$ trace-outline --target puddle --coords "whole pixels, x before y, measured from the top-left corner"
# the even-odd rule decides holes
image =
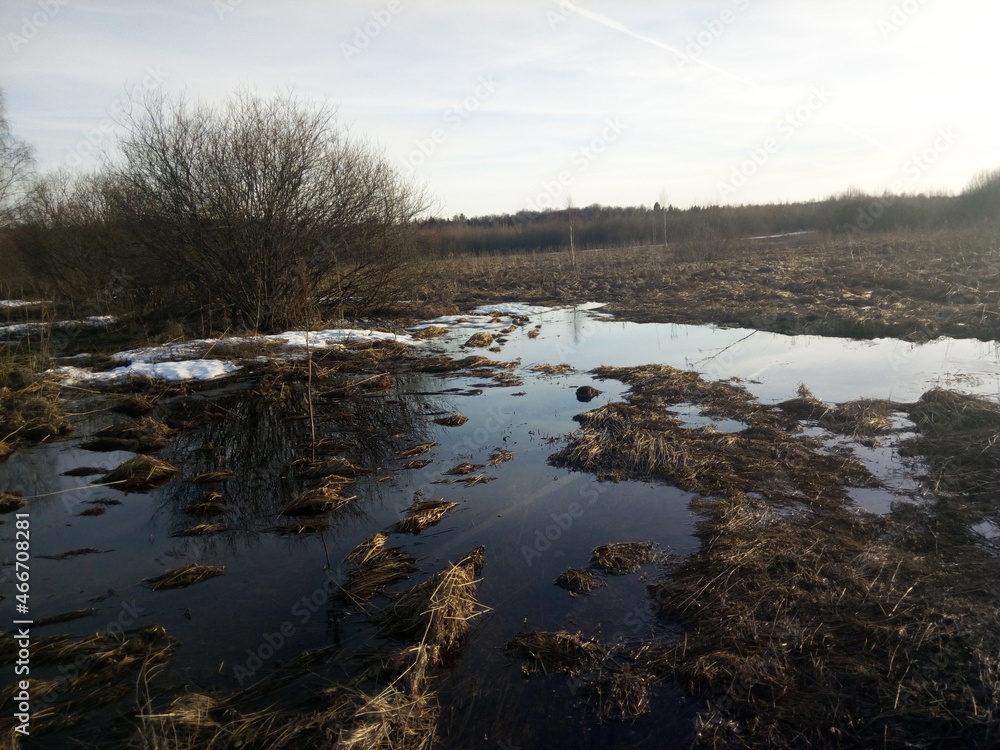
[[[580,720],[581,698],[561,676],[523,679],[519,663],[504,656],[503,646],[517,631],[574,629],[605,639],[643,638],[660,627],[650,612],[642,574],[607,577],[607,587],[575,598],[553,583],[569,567],[586,567],[594,547],[611,542],[648,541],[683,556],[696,550],[689,494],[672,487],[632,482],[608,483],[547,465],[547,458],[576,426],[572,416],[620,398],[627,387],[617,381],[595,381],[586,371],[598,366],[664,363],[719,379],[734,378],[767,404],[792,398],[801,381],[828,404],[864,397],[912,400],[930,388],[960,380],[966,391],[996,397],[1000,391],[1000,354],[996,343],[944,340],[918,346],[895,340],[857,341],[694,326],[608,322],[592,309],[558,309],[537,313],[491,358],[519,362],[516,387],[483,387],[481,377],[400,376],[390,391],[324,408],[321,437],[356,442],[344,456],[375,471],[357,480],[351,491],[357,499],[329,515],[326,533],[283,537],[271,532],[278,514],[304,487],[288,466],[309,451],[310,427],[301,399],[269,405],[238,384],[172,400],[170,409],[208,412],[195,428],[180,433],[158,457],[181,466],[179,474],[159,489],[140,495],[87,485],[97,477],[65,477],[62,472],[81,466],[114,467],[133,454],[83,452],[78,442],[112,420],[106,413],[81,419],[74,438],[18,450],[0,469],[0,487],[30,496],[58,493],[32,500],[32,612],[37,618],[91,605],[99,611],[90,617],[38,632],[85,635],[129,619],[131,625],[160,623],[179,643],[161,683],[233,691],[249,671],[257,679],[305,649],[338,644],[347,651],[385,644],[371,625],[326,594],[327,568],[339,576],[346,556],[361,541],[396,522],[416,495],[458,502],[457,508],[419,536],[395,534],[390,541],[414,555],[422,577],[483,544],[487,550],[477,599],[492,611],[477,620],[462,660],[439,679],[441,746],[622,748],[690,744],[693,708],[668,687],[655,691],[653,712],[631,723],[596,726]],[[885,438],[883,447],[846,443],[888,488],[850,491],[860,507],[885,513],[892,501],[917,489],[909,471]],[[184,509],[207,492],[189,478],[222,467],[235,472],[218,486],[228,505],[226,533],[204,538],[171,536],[193,521]],[[227,567],[225,575],[188,588],[152,593],[142,580],[191,561]],[[496,480],[471,486],[439,483],[457,463],[487,464],[496,449],[512,451],[514,459],[479,470]],[[488,319],[470,316],[455,331],[425,343],[426,351],[466,355],[486,351],[459,349],[473,327],[495,327]],[[742,422],[705,416],[691,403],[670,408],[686,425],[735,432],[745,428]],[[420,457],[433,463],[404,471],[395,451],[425,441],[439,444]],[[121,501],[98,517],[81,517],[78,513],[105,498]],[[469,418],[460,428],[433,424],[435,415],[457,413]],[[73,733],[79,740],[105,740],[101,726],[86,725]],[[533,365],[565,363],[574,370],[554,375],[531,372]],[[39,558],[81,548],[111,551],[59,560]],[[576,389],[587,384],[603,392],[586,405],[576,400]],[[33,747],[62,747],[66,737],[37,738]],[[264,651],[261,647],[282,632],[281,645]],[[997,529],[984,527],[976,531],[993,540]],[[10,543],[10,521],[0,533]],[[536,339],[525,333],[540,324]]]

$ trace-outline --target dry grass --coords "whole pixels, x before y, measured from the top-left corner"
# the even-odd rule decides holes
[[[641,566],[655,560],[655,544],[646,542],[633,542],[629,543],[619,543],[602,545],[594,549],[590,564],[602,571],[616,575],[621,575],[633,573],[639,570]]]
[[[494,336],[488,332],[480,331],[472,335],[463,345],[467,347],[476,347],[485,348],[491,346],[494,340]]]
[[[306,534],[321,533],[328,531],[331,527],[328,522],[321,520],[313,520],[305,522],[280,525],[272,528],[272,531],[281,535],[290,536],[297,536]]]
[[[833,431],[853,437],[884,435],[892,431],[891,413],[897,407],[891,402],[879,399],[860,399],[838,405],[826,411],[819,420],[822,425]]]
[[[0,514],[12,513],[20,510],[27,505],[27,501],[17,493],[0,492]]]
[[[451,469],[442,473],[446,475],[454,475],[458,476],[467,475],[485,466],[484,464],[474,464],[467,462],[462,462]]]
[[[438,337],[449,332],[449,328],[445,326],[431,325],[414,331],[410,331],[409,334],[415,338],[420,339],[426,339]]]
[[[994,401],[940,389],[932,389],[923,395],[909,410],[909,416],[916,423],[921,434],[901,446],[906,455],[921,455],[927,459],[931,470],[930,485],[937,491],[995,497],[1000,493],[1000,404]]]
[[[192,477],[189,481],[195,484],[209,484],[221,482],[234,476],[233,470],[215,470],[213,471],[205,472]]]
[[[530,368],[531,371],[547,375],[559,375],[568,373],[574,371],[573,367],[567,364],[552,365],[550,364],[540,364]]]
[[[136,421],[131,420],[116,423],[100,430],[92,437],[81,442],[81,448],[92,451],[126,451],[138,453],[151,453],[161,450],[167,446],[175,431],[161,422],[148,416]]]
[[[573,595],[587,593],[599,587],[606,585],[604,581],[597,576],[592,570],[575,568],[571,568],[560,574],[555,581],[556,585],[566,589]]]
[[[227,510],[227,506],[223,503],[216,500],[203,500],[203,501],[186,506],[184,512],[192,515],[209,517],[224,514]]]
[[[770,503],[736,495],[700,506],[706,517],[700,525],[701,549],[652,590],[663,616],[685,626],[684,640],[665,649],[663,664],[694,694],[709,701],[714,709],[703,714],[699,740],[705,746],[761,747],[881,747],[886,736],[901,746],[907,743],[943,745],[960,740],[970,747],[985,747],[985,739],[996,732],[1000,669],[995,656],[1000,640],[994,626],[1000,612],[994,603],[976,602],[944,584],[932,560],[883,541],[881,526],[844,510],[824,509],[821,522],[813,513],[776,512]]]
[[[490,456],[490,466],[497,466],[514,458],[514,453],[508,450],[497,448]]]
[[[406,516],[393,526],[393,530],[398,533],[406,533],[417,534],[437,524],[450,511],[459,504],[441,499],[416,500],[406,511]]]
[[[403,464],[402,469],[407,470],[421,469],[435,462],[431,459],[420,459],[407,462],[408,463]]]
[[[302,459],[293,463],[297,476],[307,479],[324,479],[332,476],[353,478],[371,473],[372,469],[358,466],[346,458],[332,457],[326,459],[316,460]]]
[[[608,649],[595,640],[586,638],[580,633],[556,632],[517,633],[506,645],[506,652],[527,662],[524,668],[526,674],[540,672],[548,674],[559,673],[576,676],[595,670],[608,655]]]
[[[32,640],[32,667],[63,665],[62,676],[49,679],[31,678],[29,688],[32,699],[31,737],[70,729],[102,706],[118,701],[134,693],[136,681],[166,663],[175,645],[161,626],[148,626],[123,633],[99,634],[75,640],[66,635]],[[13,721],[9,713],[0,719],[0,737],[12,737]],[[0,701],[11,706],[17,687],[14,683],[0,691]]]
[[[325,514],[353,500],[353,496],[345,496],[342,492],[345,484],[342,477],[332,476],[333,481],[327,481],[317,487],[304,491],[277,515],[282,516],[316,516]]]
[[[476,586],[483,559],[483,548],[477,548],[455,564],[451,564],[397,597],[391,605],[373,618],[386,633],[398,637],[416,637],[428,648],[429,664],[435,665],[456,654],[461,649],[472,619],[481,612],[476,600]]]
[[[341,588],[342,593],[354,603],[363,604],[390,585],[411,575],[415,572],[414,558],[397,547],[386,547],[387,535],[379,532],[357,546],[346,559],[353,565],[347,579]]]
[[[432,448],[439,444],[436,442],[429,442],[416,445],[410,448],[398,452],[397,455],[400,458],[415,458],[426,453]]]
[[[463,484],[467,487],[471,487],[481,483],[484,484],[496,480],[496,476],[490,476],[482,474],[477,474],[468,476],[458,478],[443,480],[435,480],[432,484]]]
[[[153,489],[166,481],[179,470],[176,467],[168,463],[146,455],[137,455],[101,477],[101,483],[111,485],[123,491],[143,492]]]
[[[457,413],[444,417],[436,418],[431,421],[437,424],[449,427],[457,427],[465,424],[469,419],[463,415]]]
[[[0,438],[10,446],[17,440],[40,441],[60,437],[72,431],[72,426],[63,409],[58,382],[54,378],[35,376],[20,377],[16,374],[0,371]]]
[[[185,528],[171,535],[177,537],[204,536],[212,535],[224,532],[228,529],[227,525],[223,523],[200,523]]]
[[[162,574],[144,581],[154,590],[161,590],[188,586],[225,574],[225,566],[217,565],[191,564],[168,570]]]

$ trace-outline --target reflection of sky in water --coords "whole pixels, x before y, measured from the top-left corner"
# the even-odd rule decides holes
[[[602,365],[628,366],[660,362],[684,369],[694,369],[713,379],[735,377],[762,382],[745,385],[766,403],[793,397],[800,382],[806,384],[821,400],[837,403],[860,397],[890,398],[899,401],[913,400],[935,385],[996,397],[1000,394],[1000,351],[996,342],[944,339],[918,345],[894,339],[858,340],[814,336],[791,336],[746,330],[670,324],[642,324],[596,320],[592,313],[560,310],[532,317],[532,324],[542,322],[541,337],[531,341],[515,334],[503,352],[503,359],[522,357],[525,363],[566,362],[583,371]]]

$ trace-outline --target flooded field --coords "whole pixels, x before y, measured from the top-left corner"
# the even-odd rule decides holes
[[[675,680],[658,678],[648,694],[622,697],[605,681],[511,647],[519,633],[578,633],[609,650],[605,662],[626,673],[632,649],[678,642],[684,630],[663,614],[648,587],[699,550],[700,491],[658,480],[599,481],[595,474],[556,467],[549,460],[580,426],[574,416],[625,399],[629,384],[593,374],[593,368],[667,365],[740,386],[765,410],[808,392],[828,406],[863,398],[910,404],[935,387],[1000,398],[1000,350],[996,342],[942,339],[920,345],[892,339],[851,340],[699,326],[616,322],[587,305],[531,313],[527,322],[469,316],[445,334],[410,347],[411,354],[459,358],[482,354],[511,365],[440,372],[412,363],[367,389],[381,368],[354,374],[350,385],[293,381],[260,386],[264,376],[245,373],[164,394],[148,413],[169,428],[165,446],[146,451],[178,470],[144,491],[121,492],[105,476],[134,455],[127,442],[86,449],[88,441],[123,418],[111,410],[123,397],[79,385],[67,389],[75,430],[71,437],[20,447],[0,468],[0,490],[24,497],[31,520],[33,640],[64,634],[76,638],[161,626],[171,641],[147,669],[118,673],[115,693],[91,707],[51,688],[33,707],[76,719],[21,743],[31,748],[127,744],[140,723],[179,717],[177,698],[186,694],[213,695],[246,713],[282,704],[307,714],[319,697],[356,689],[376,693],[388,682],[379,672],[411,640],[378,620],[397,595],[482,548],[467,631],[427,674],[436,705],[438,746],[449,748],[614,748],[691,746],[698,714],[706,708]],[[820,419],[802,420],[820,455],[852,455],[879,481],[847,490],[854,510],[886,515],[895,503],[921,503],[928,469],[917,456],[900,456],[899,444],[916,433],[908,413],[890,408],[891,427],[877,437],[832,431]],[[344,596],[362,567],[351,553],[379,532],[400,554],[400,573],[365,596]],[[749,422],[692,401],[679,401],[668,410],[682,429],[739,436]],[[627,571],[602,566],[593,552],[604,544],[650,542],[652,552]],[[87,654],[41,663],[31,677],[51,681],[97,668]],[[195,564],[211,576],[187,587],[157,588],[152,578]],[[590,570],[591,592],[572,593],[555,581],[570,569]],[[497,351],[461,346],[478,330],[506,337]],[[303,493],[318,488],[319,511],[297,512]],[[988,540],[997,530],[984,515],[976,532]],[[1,533],[12,548],[13,516],[5,514]],[[10,560],[4,561],[5,593],[12,600]],[[44,626],[38,621],[67,613],[80,617]],[[429,508],[425,521],[396,525]],[[338,470],[316,470],[325,461],[340,461]],[[456,505],[415,505],[434,498]]]

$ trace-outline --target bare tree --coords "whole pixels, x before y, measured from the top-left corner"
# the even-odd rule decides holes
[[[11,226],[23,204],[26,190],[34,169],[34,156],[32,147],[12,134],[6,115],[5,98],[0,89],[0,229]]]
[[[361,308],[387,297],[406,276],[401,272],[413,256],[412,220],[426,208],[423,194],[403,180],[379,152],[363,141],[352,139],[336,123],[334,111],[329,106],[310,107],[291,95],[266,99],[242,90],[223,107],[214,109],[158,94],[146,97],[122,122],[126,132],[119,145],[120,156],[106,165],[115,185],[116,213],[138,243],[167,273],[180,294],[174,303],[187,312],[208,307],[224,308],[236,323],[260,330],[302,322],[319,303],[349,299]]]

